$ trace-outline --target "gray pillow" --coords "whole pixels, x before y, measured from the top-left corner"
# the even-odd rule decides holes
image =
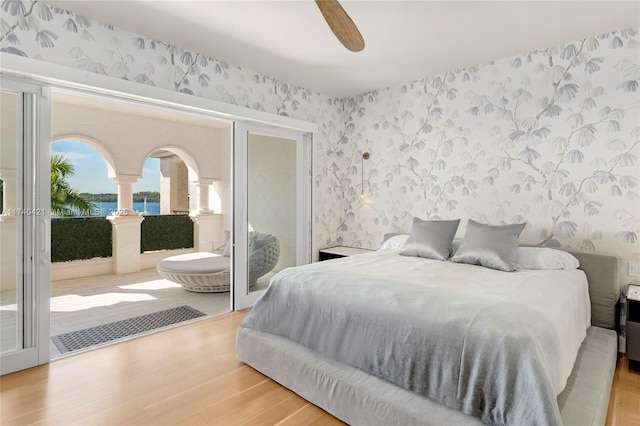
[[[427,221],[414,217],[410,235],[405,244],[405,248],[400,254],[406,256],[412,256],[428,258],[439,260],[445,260],[449,258],[451,251],[452,241],[459,225],[460,219],[452,220]]]
[[[467,225],[466,234],[451,259],[453,262],[480,265],[490,268],[505,271],[515,271],[516,269],[518,242],[519,237],[526,224],[524,223],[499,226],[493,226],[479,223],[469,219]]]

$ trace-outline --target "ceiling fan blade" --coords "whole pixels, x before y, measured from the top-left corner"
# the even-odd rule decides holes
[[[316,3],[327,23],[338,40],[349,50],[354,52],[358,52],[364,49],[365,43],[363,38],[358,29],[351,19],[338,2],[337,0],[315,0]]]

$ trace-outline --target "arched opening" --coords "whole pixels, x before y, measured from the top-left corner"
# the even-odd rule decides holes
[[[56,264],[62,264],[71,261],[112,257],[112,227],[104,218],[117,209],[117,184],[110,178],[116,174],[112,159],[107,150],[94,140],[78,136],[55,138],[51,146],[51,207],[52,211],[51,234],[51,261]]]
[[[196,193],[193,181],[197,181],[197,169],[192,157],[183,150],[170,147],[156,149],[146,157],[141,172],[141,178],[134,184],[133,203],[134,210],[146,218],[141,224],[141,253],[156,252],[165,250],[186,249],[194,247],[195,224],[188,215],[197,208],[197,200],[192,196]]]
[[[133,202],[133,210],[144,216],[166,214],[160,211],[160,205],[161,195],[160,191],[161,185],[160,164],[161,162],[159,158],[152,156],[146,159],[143,169],[141,177],[134,185]]]
[[[155,150],[147,156],[141,171],[142,178],[134,185],[135,190],[134,197],[134,209],[146,215],[155,214],[165,215],[180,214],[188,214],[197,207],[196,193],[194,184],[198,179],[197,166],[192,156],[185,151],[175,147],[164,147]],[[140,210],[136,209],[136,197],[140,199],[145,193],[155,201],[152,205],[147,198],[146,209]]]
[[[54,216],[62,217],[67,216],[95,216],[106,217],[117,209],[117,186],[113,179],[117,174],[113,158],[107,149],[95,140],[82,136],[75,135],[56,138],[52,143],[51,149],[52,161],[52,208]],[[82,200],[86,200],[91,208],[83,208]]]
[[[100,312],[119,312],[120,318],[127,318],[140,309],[149,312],[167,307],[187,305],[207,315],[215,314],[229,310],[229,293],[196,293],[185,290],[180,284],[159,278],[156,266],[160,260],[171,256],[188,255],[196,251],[211,251],[225,244],[223,229],[231,229],[222,222],[222,209],[231,223],[231,200],[218,201],[220,197],[213,196],[211,186],[219,184],[226,197],[231,180],[229,170],[231,124],[135,102],[55,92],[52,121],[53,140],[60,141],[69,139],[89,145],[102,156],[100,167],[113,195],[113,214],[107,211],[108,218],[80,218],[72,220],[59,219],[66,222],[99,221],[110,230],[111,258],[58,262],[52,268],[52,276],[56,277],[52,286],[52,311],[72,309],[79,314],[75,318],[73,328],[79,329],[89,315],[79,315],[84,312],[97,312],[95,320],[100,321]],[[168,163],[167,184],[178,184],[183,194],[182,205],[169,206],[166,211],[159,211],[160,198],[150,198],[152,192],[160,194],[162,183],[161,162]],[[94,235],[78,236],[70,233],[73,251],[84,252],[78,246],[94,239]],[[181,245],[174,236],[189,240]],[[217,206],[213,215],[210,205]],[[76,177],[81,177],[78,164]],[[53,291],[57,286],[64,291]]]

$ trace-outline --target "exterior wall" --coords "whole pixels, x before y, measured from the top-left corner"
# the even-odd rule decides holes
[[[175,211],[189,211],[189,206],[188,171],[186,166],[179,157],[175,156],[161,158],[160,171],[161,176],[160,181],[161,214],[171,214]]]
[[[109,153],[116,167],[115,174],[141,177],[146,159],[157,149],[175,149],[183,161],[193,165],[193,171],[198,178],[222,179],[221,172],[229,167],[224,164],[225,159],[215,155],[215,151],[224,149],[223,144],[228,144],[228,140],[223,140],[221,134],[222,129],[172,121],[102,109],[57,102],[54,96],[54,106],[52,110],[52,139],[56,140],[69,136],[80,135],[87,141],[93,141]]]
[[[96,259],[82,260],[67,262],[55,263],[51,265],[51,281],[57,281],[76,278],[88,277],[98,275],[110,274],[113,273],[114,263],[112,258],[100,258]],[[194,252],[194,249],[179,249],[166,251],[141,254],[141,269],[155,268],[158,262],[166,257]]]
[[[76,16],[44,4],[18,1],[6,10],[7,32],[0,37],[3,51],[128,80],[318,123],[319,131],[314,137],[315,236],[319,247],[330,243],[330,234],[337,233],[342,244],[377,247],[384,232],[407,231],[412,215],[431,218],[474,218],[496,223],[527,221],[524,242],[612,252],[627,261],[640,259],[640,205],[638,201],[639,110],[638,99],[640,52],[637,28],[625,29],[407,83],[403,85],[338,100],[171,45]],[[359,195],[361,153],[365,150],[373,153],[364,170],[373,194],[362,202]],[[623,282],[632,281],[623,274]]]
[[[151,154],[160,149],[176,153],[180,156],[165,157],[161,161],[162,177],[171,176],[169,183],[165,180],[162,190],[162,201],[169,200],[169,215],[175,210],[194,211],[200,208],[196,192],[192,190],[192,202],[190,207],[188,190],[189,180],[208,183],[213,181],[229,184],[229,158],[215,153],[229,153],[229,123],[226,128],[200,126],[194,123],[181,122],[178,114],[174,120],[157,118],[134,113],[95,108],[56,101],[55,96],[52,111],[52,139],[56,140],[68,137],[90,144],[99,149],[110,165],[110,174],[119,184],[118,191],[128,190],[126,198],[131,196],[130,191],[135,191],[135,182],[141,177],[145,162]],[[113,272],[118,273],[136,272],[146,265],[140,259],[139,235],[141,218],[129,216],[110,218],[114,226],[114,251]],[[196,236],[195,247],[211,251],[213,241],[222,241],[223,231],[219,215],[202,215],[200,211],[196,222]],[[190,165],[190,172],[184,162]]]

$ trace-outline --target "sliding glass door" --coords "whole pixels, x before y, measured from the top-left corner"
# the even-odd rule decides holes
[[[297,133],[239,123],[235,127],[234,150],[234,257],[234,309],[250,307],[269,285],[270,278],[285,268],[310,262],[310,137]]]
[[[50,100],[47,95],[48,89],[35,85],[4,79],[0,82],[0,202],[2,209],[0,216],[0,373],[4,374],[49,362],[49,302],[50,282],[49,223],[50,172],[49,157],[50,129]]]

